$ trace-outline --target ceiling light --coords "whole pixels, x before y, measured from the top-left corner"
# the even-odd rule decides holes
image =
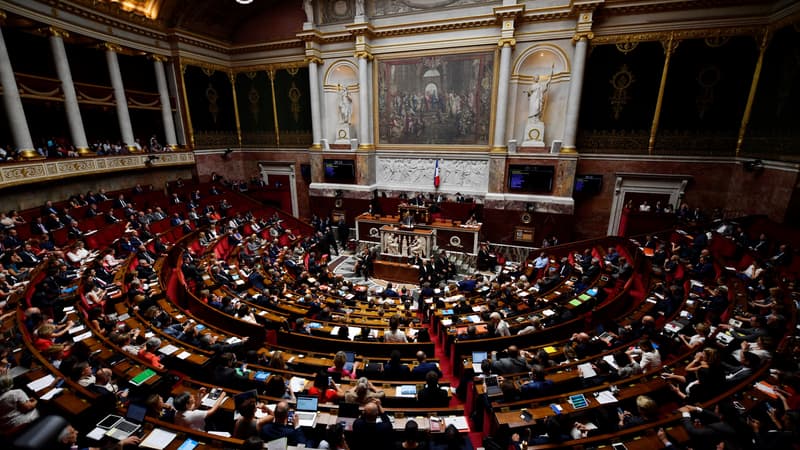
[[[252,0],[237,0],[235,1],[239,4],[245,5],[250,4],[254,1]]]

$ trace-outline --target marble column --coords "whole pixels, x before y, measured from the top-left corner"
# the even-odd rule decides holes
[[[319,75],[319,65],[323,62],[317,58],[309,58],[309,88],[311,108],[312,132],[312,148],[317,149],[321,148],[321,119]]]
[[[135,152],[139,150],[134,146],[135,142],[127,104],[126,96],[117,56],[114,45],[106,44],[106,58],[115,101],[122,141],[127,147],[129,151]]]
[[[358,55],[359,76],[359,148],[365,149],[370,148],[371,143],[369,137],[370,111],[368,97],[369,88],[368,83],[368,55]]]
[[[86,137],[76,93],[66,52],[63,40],[65,32],[52,28],[51,29],[50,43],[57,72],[62,85],[62,91],[64,95],[65,106],[65,110],[73,144],[80,155],[89,155],[93,153],[89,149],[88,142]]]
[[[0,29],[0,82],[3,87],[3,98],[11,132],[14,140],[14,144],[18,150],[21,158],[32,159],[41,157],[35,151],[21,100],[2,31]],[[4,18],[5,14],[0,11],[0,19]]]
[[[576,138],[585,68],[585,64],[588,44],[588,37],[585,35],[575,37],[575,46],[572,64],[572,72],[570,78],[569,92],[563,138],[563,143],[561,151],[565,153],[571,153],[576,151]]]
[[[509,80],[510,76],[511,56],[513,40],[501,40],[500,64],[498,78],[497,98],[493,146],[493,150],[497,150],[504,149],[506,145],[505,139],[506,121],[508,105]]]
[[[166,58],[159,56],[154,56],[153,60],[156,79],[161,105],[161,112],[165,136],[166,145],[172,148],[178,145],[170,100],[163,62]]]

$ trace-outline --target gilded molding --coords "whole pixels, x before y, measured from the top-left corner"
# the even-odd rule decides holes
[[[748,35],[758,35],[764,28],[756,25],[750,27],[735,27],[715,28],[691,30],[681,30],[657,32],[622,34],[596,35],[592,40],[593,45],[615,44],[620,43],[657,41],[698,39],[702,38],[711,37]]]
[[[149,57],[148,58],[154,61],[161,62],[163,63],[164,62],[168,61],[168,57],[161,55],[155,54],[151,54],[147,56]]]
[[[374,151],[376,148],[374,144],[359,144],[357,148],[357,151]]]
[[[117,171],[134,170],[147,170],[146,162],[149,155],[138,153],[129,155],[96,157],[92,154],[88,154],[84,157],[61,160],[47,160],[38,155],[35,151],[29,150],[36,156],[30,159],[0,166],[0,188],[18,185],[25,185],[76,177],[87,176]],[[176,152],[174,153],[159,153],[160,159],[152,164],[160,166],[187,166],[195,164],[195,158],[193,152]]]
[[[503,154],[508,153],[508,149],[507,146],[492,146],[489,150],[490,153],[497,154]]]

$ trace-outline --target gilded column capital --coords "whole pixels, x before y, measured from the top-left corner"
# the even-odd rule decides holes
[[[503,38],[499,40],[497,45],[501,48],[506,47],[514,48],[516,44],[516,39],[512,37],[513,38]]]
[[[581,32],[577,32],[573,35],[572,40],[573,43],[576,43],[582,40],[585,40],[590,41],[594,39],[594,33],[590,31],[585,31]]]
[[[69,32],[54,26],[51,26],[47,28],[47,33],[51,36],[59,37],[63,39],[69,37]]]
[[[152,55],[148,55],[149,59],[154,60],[152,61],[162,62],[162,63],[167,61],[168,59],[168,57],[162,55],[154,54],[150,54]]]
[[[363,50],[359,50],[361,51],[356,51],[353,56],[357,59],[364,58],[368,60],[369,61],[373,61],[374,57],[370,52]]]
[[[323,59],[317,56],[307,56],[304,61],[308,64],[312,64],[323,65],[324,63]]]
[[[120,45],[112,43],[106,42],[102,44],[105,49],[113,52],[117,53],[122,51],[122,47]]]

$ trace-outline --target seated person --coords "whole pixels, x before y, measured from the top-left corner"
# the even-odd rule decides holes
[[[206,418],[217,411],[227,398],[226,394],[222,393],[217,399],[212,407],[207,410],[200,410],[196,409],[201,403],[202,397],[206,395],[207,391],[203,386],[195,395],[189,392],[184,392],[176,396],[173,403],[176,410],[174,422],[178,425],[183,426],[200,431],[205,431],[206,423]]]
[[[389,380],[407,380],[410,376],[410,368],[401,362],[401,354],[397,349],[391,352],[390,360],[386,363],[384,365],[382,378]]]
[[[312,387],[308,391],[309,395],[318,397],[320,402],[332,403],[336,403],[345,398],[345,394],[340,385],[337,385],[330,375],[322,371],[320,371],[315,377]]]
[[[334,366],[327,369],[329,375],[336,377],[338,376],[339,379],[345,378],[350,379],[355,379],[354,371],[351,371],[345,368],[347,362],[346,358],[346,354],[344,351],[340,351],[335,354],[333,361]],[[341,329],[348,329],[345,327],[341,327]]]
[[[449,402],[449,398],[447,390],[442,388],[439,384],[439,375],[433,371],[429,371],[426,375],[426,385],[417,393],[418,406],[424,408],[430,408],[447,406]]]
[[[288,444],[295,446],[299,444],[307,445],[309,443],[301,428],[296,428],[288,422],[289,413],[290,409],[289,404],[285,401],[281,401],[276,406],[274,412],[274,420],[262,426],[260,433],[261,438],[265,441],[271,441],[282,438],[287,438]],[[387,416],[387,422],[391,426],[389,422]]]
[[[416,380],[425,380],[427,376],[428,372],[433,371],[440,377],[442,376],[442,373],[438,366],[438,364],[434,362],[428,362],[426,354],[422,351],[418,351],[416,354],[417,364],[411,371],[411,377]]]
[[[383,390],[379,390],[365,377],[361,377],[354,388],[346,392],[344,398],[345,402],[350,403],[355,403],[363,406],[372,399],[381,399],[385,397],[385,394]]]

